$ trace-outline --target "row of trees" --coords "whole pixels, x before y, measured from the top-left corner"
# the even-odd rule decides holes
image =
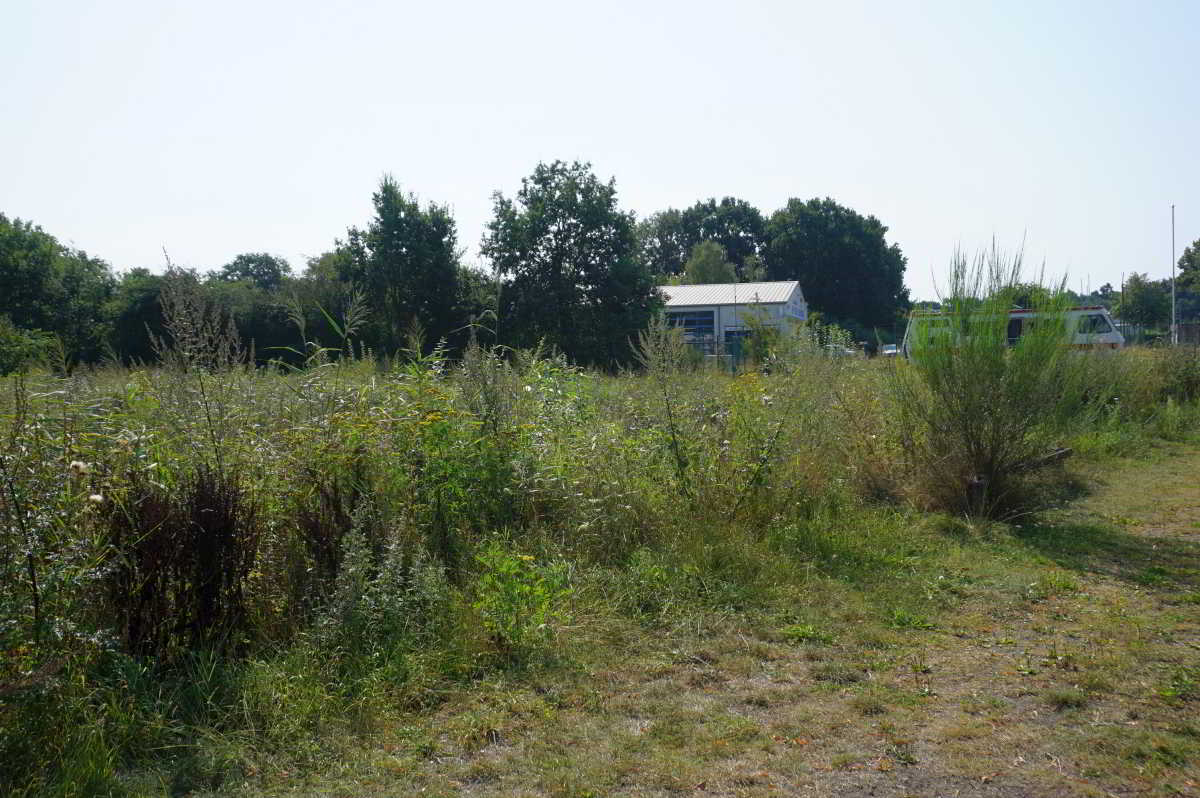
[[[463,346],[472,332],[514,347],[554,346],[576,362],[605,367],[630,361],[630,341],[645,327],[662,301],[654,286],[671,281],[799,280],[813,309],[830,319],[865,331],[880,326],[886,335],[909,304],[903,281],[905,260],[898,247],[885,241],[886,226],[829,200],[792,201],[768,218],[747,202],[731,198],[706,200],[682,211],[670,209],[641,220],[619,207],[615,182],[598,180],[587,163],[539,163],[514,196],[494,195],[494,212],[480,247],[493,269],[490,274],[465,266],[453,216],[447,206],[419,201],[386,176],[374,194],[374,216],[364,228],[354,227],[295,275],[287,261],[267,253],[246,253],[207,273],[172,268],[160,275],[139,267],[117,275],[104,261],[64,246],[30,222],[0,217],[0,345],[11,362],[37,349],[54,348],[65,362],[94,362],[107,356],[127,362],[154,359],[153,339],[165,335],[160,295],[166,280],[194,283],[204,302],[232,318],[244,341],[253,343],[258,359],[302,359],[315,348],[345,345],[348,339],[384,355],[406,348],[418,329],[427,348],[442,340],[452,348]]]
[[[391,355],[409,346],[417,329],[427,350],[440,340],[456,350],[473,334],[513,347],[553,346],[578,363],[608,367],[630,361],[630,344],[661,304],[656,284],[798,279],[813,312],[850,329],[857,339],[889,338],[911,305],[903,281],[906,259],[877,218],[860,214],[829,199],[793,200],[768,216],[739,198],[708,199],[683,210],[668,209],[641,220],[619,206],[615,182],[599,180],[587,163],[540,163],[513,196],[494,194],[494,213],[480,244],[491,274],[465,265],[455,221],[447,205],[421,202],[386,176],[374,194],[374,215],[364,228],[354,227],[296,274],[284,259],[265,253],[246,253],[207,273],[172,268],[162,275],[138,267],[117,275],[106,262],[62,244],[32,223],[0,215],[0,370],[33,351],[53,349],[64,362],[95,362],[108,356],[125,362],[154,360],[153,338],[164,335],[161,293],[167,280],[192,282],[204,302],[229,316],[259,359],[303,360],[314,348],[355,346]],[[1200,289],[1200,245],[1197,241],[1180,260],[1185,291]],[[1140,275],[1127,284],[1124,308],[1133,316]]]
[[[1127,322],[1142,328],[1164,332],[1169,329],[1171,321],[1171,298],[1172,288],[1170,279],[1153,280],[1143,273],[1132,273],[1125,281],[1122,290],[1113,292],[1115,299],[1113,305],[1115,315]],[[1176,281],[1176,313],[1180,322],[1200,320],[1200,240],[1196,240],[1179,262],[1180,271]]]

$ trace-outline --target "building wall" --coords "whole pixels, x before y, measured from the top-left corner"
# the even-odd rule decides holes
[[[714,326],[715,340],[718,346],[724,344],[726,330],[741,330],[747,328],[746,319],[765,313],[768,320],[775,324],[779,324],[781,320],[789,318],[801,321],[807,320],[807,306],[803,301],[795,300],[789,303],[770,303],[700,306],[672,306],[666,309],[666,313],[689,312],[714,312]]]

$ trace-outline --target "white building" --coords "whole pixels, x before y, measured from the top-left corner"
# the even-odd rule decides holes
[[[683,285],[668,285],[659,287],[665,298],[665,314],[668,325],[683,327],[685,340],[708,354],[730,354],[741,339],[749,333],[747,318],[763,318],[769,324],[781,326],[789,319],[802,322],[808,320],[807,304],[797,281]]]

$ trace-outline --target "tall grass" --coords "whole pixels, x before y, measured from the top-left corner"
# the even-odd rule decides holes
[[[908,497],[933,497],[945,507],[963,506],[966,479],[985,477],[987,506],[999,506],[1016,490],[1006,475],[1053,445],[1091,436],[1100,452],[1106,430],[1188,436],[1196,418],[1188,380],[1195,361],[1161,353],[1117,353],[1100,383],[1046,326],[1010,351],[963,291],[961,346],[933,343],[909,365],[827,357],[821,340],[806,333],[771,341],[761,358],[770,371],[734,374],[699,366],[664,329],[644,339],[642,369],[619,377],[582,372],[558,358],[472,346],[458,363],[435,352],[387,367],[349,357],[282,374],[196,358],[165,368],[6,378],[0,392],[0,652],[0,791],[10,794],[66,794],[210,790],[252,772],[266,759],[313,767],[389,715],[429,707],[482,673],[541,668],[569,652],[571,637],[597,615],[612,611],[653,626],[684,614],[795,607],[804,577],[893,585],[878,612],[920,612],[932,543],[912,529]],[[944,498],[930,487],[943,480],[956,488]]]

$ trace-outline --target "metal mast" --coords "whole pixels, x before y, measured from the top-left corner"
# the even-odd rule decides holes
[[[1171,272],[1172,276],[1171,281],[1171,340],[1173,345],[1178,345],[1178,327],[1176,307],[1176,268],[1175,245],[1175,205],[1171,204]]]

